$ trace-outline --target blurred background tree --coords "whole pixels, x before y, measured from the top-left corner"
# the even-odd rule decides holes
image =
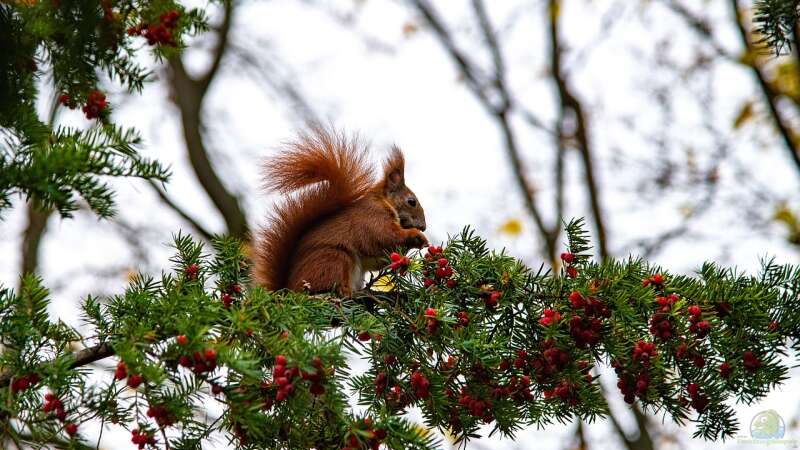
[[[789,262],[797,260],[798,223],[800,67],[797,46],[796,12],[787,1],[664,0],[638,1],[543,0],[510,2],[405,0],[278,0],[269,2],[235,1],[210,9],[212,30],[192,41],[186,54],[150,62],[159,83],[147,86],[143,98],[127,98],[123,92],[108,93],[119,104],[114,113],[120,122],[136,124],[144,133],[146,153],[171,166],[174,181],[166,189],[158,184],[113,182],[126,208],[114,220],[99,223],[79,210],[75,221],[67,223],[30,205],[14,209],[4,228],[4,246],[3,281],[15,283],[18,272],[41,272],[69,312],[77,293],[117,290],[131,269],[156,270],[167,257],[170,231],[182,227],[207,240],[214,232],[244,236],[261,222],[269,199],[259,194],[258,161],[302,125],[319,120],[362,131],[379,147],[394,140],[408,152],[410,179],[428,211],[432,238],[466,223],[475,223],[480,231],[528,262],[556,267],[562,217],[586,216],[599,257],[639,254],[690,272],[705,258],[746,266],[766,253]],[[611,433],[591,432],[580,425],[570,430],[578,447],[598,446],[608,439],[632,449],[661,448],[686,439],[652,419],[612,405]],[[54,113],[53,124],[73,124],[77,113]]]

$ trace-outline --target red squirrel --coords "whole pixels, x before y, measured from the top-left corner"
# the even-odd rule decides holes
[[[367,149],[356,140],[341,133],[317,127],[301,134],[284,148],[282,153],[266,162],[264,187],[287,197],[274,207],[270,215],[270,223],[261,230],[254,249],[254,275],[257,283],[270,290],[286,288],[294,291],[323,292],[334,291],[345,297],[362,288],[365,272],[379,269],[386,252],[397,247],[420,248],[428,244],[423,232],[426,227],[424,211],[416,196],[405,184],[403,155],[399,148],[393,147],[383,167],[383,176],[376,181],[367,158]]]

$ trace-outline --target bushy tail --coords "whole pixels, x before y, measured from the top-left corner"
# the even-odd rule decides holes
[[[288,195],[286,199],[274,206],[269,218],[269,222],[260,232],[255,246],[254,263],[254,275],[258,284],[270,290],[276,290],[286,287],[289,275],[292,256],[304,234],[323,218],[352,203],[362,196],[372,187],[373,181],[365,147],[354,137],[316,126],[309,131],[300,134],[296,140],[287,144],[285,150],[264,165],[265,178],[264,185],[266,189]]]

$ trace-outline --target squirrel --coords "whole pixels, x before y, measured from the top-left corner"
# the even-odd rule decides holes
[[[384,163],[382,178],[375,179],[372,166],[368,163],[367,150],[355,137],[350,138],[343,133],[314,126],[286,145],[282,153],[264,163],[265,189],[286,195],[285,201],[276,204],[271,211],[269,224],[261,229],[254,248],[254,276],[257,283],[270,290],[286,289],[316,293],[336,291],[343,298],[364,287],[364,276],[367,271],[378,270],[386,252],[397,247],[421,248],[429,243],[423,232],[426,227],[424,211],[415,194],[405,185],[403,152],[395,145]]]

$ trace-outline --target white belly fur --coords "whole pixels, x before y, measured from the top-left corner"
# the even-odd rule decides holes
[[[354,255],[354,264],[350,276],[350,286],[353,291],[355,291],[363,289],[365,282],[364,284],[365,271],[360,257]]]

